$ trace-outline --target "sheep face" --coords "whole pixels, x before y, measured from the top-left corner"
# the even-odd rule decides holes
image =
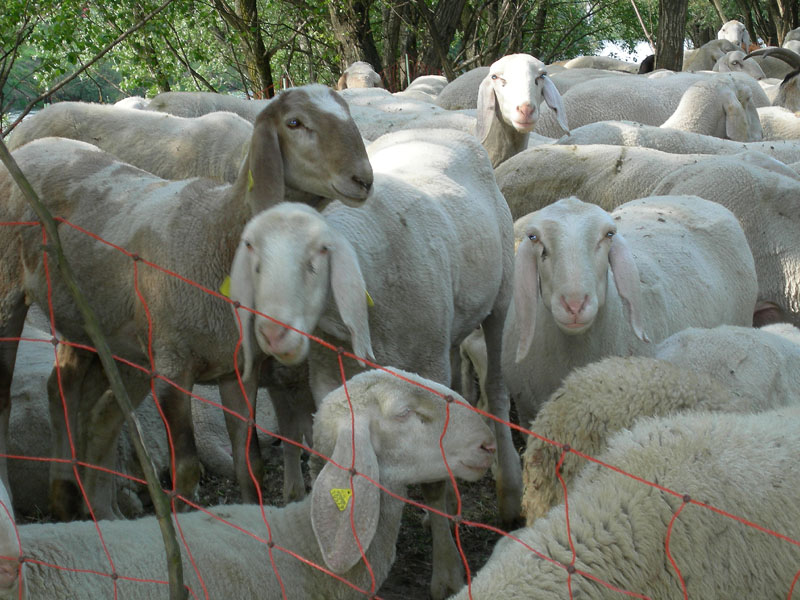
[[[628,317],[638,337],[646,339],[638,322],[638,308],[641,304],[638,270],[626,242],[617,232],[616,224],[609,214],[599,207],[571,197],[563,199],[532,214],[526,223],[524,239],[519,245],[515,259],[514,305],[520,332],[516,361],[522,360],[529,350],[535,330],[537,306],[539,297],[560,331],[567,335],[579,335],[589,330],[606,301],[609,265],[612,270],[616,288],[623,302],[628,308]]]
[[[735,51],[729,52],[717,60],[712,70],[718,72],[743,72],[749,74],[758,81],[767,77],[758,63],[752,60],[745,60],[745,53],[739,49]]]
[[[737,20],[729,20],[719,29],[717,39],[724,39],[729,41],[746,50],[747,50],[750,44],[750,37],[745,25],[741,22]]]
[[[289,89],[282,93],[261,112],[256,121],[256,131],[274,131],[283,161],[283,179],[288,187],[307,191],[325,198],[337,199],[351,206],[360,206],[367,198],[372,188],[373,174],[362,138],[350,114],[347,104],[333,90],[321,85]],[[258,128],[262,122],[269,122],[271,127]]]
[[[380,370],[370,370],[357,375],[347,382],[348,403],[343,386],[327,395],[316,414],[314,433],[315,448],[323,455],[332,456],[341,429],[351,430],[351,403],[357,419],[365,419],[370,423],[367,439],[378,455],[382,480],[401,483],[441,481],[449,476],[438,441],[444,431],[442,445],[448,464],[456,477],[471,481],[480,478],[492,462],[495,445],[494,435],[481,416],[470,409],[463,398],[448,388],[410,373],[389,368],[400,377]],[[456,402],[447,402],[444,397],[453,397]]]
[[[359,356],[372,358],[367,317],[366,288],[353,247],[314,210],[302,204],[285,203],[257,215],[246,227],[234,260],[231,276],[231,298],[268,316],[254,315],[240,309],[243,325],[243,340],[246,365],[250,364],[253,340],[265,352],[287,365],[295,365],[306,359],[309,351],[309,339],[300,332],[313,333],[327,306],[330,289],[342,320],[352,336],[354,352]]]
[[[539,106],[543,100],[557,113],[559,122],[567,132],[565,111],[561,97],[554,85],[547,75],[544,63],[527,54],[516,54],[505,56],[493,63],[488,74],[481,84],[478,99],[479,122],[489,123],[492,119],[481,119],[480,114],[486,111],[494,113],[508,126],[521,133],[528,133],[532,131],[539,117]],[[488,132],[477,131],[479,139],[484,138]]]

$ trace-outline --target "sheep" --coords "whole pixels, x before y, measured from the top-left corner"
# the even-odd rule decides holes
[[[563,488],[556,476],[556,466],[560,464],[559,474],[569,490],[573,477],[586,462],[575,454],[567,452],[560,463],[564,444],[588,456],[598,456],[614,432],[630,427],[639,417],[662,415],[688,410],[702,410],[732,412],[756,412],[800,404],[800,344],[774,332],[774,325],[759,329],[726,325],[712,328],[687,328],[669,337],[658,345],[652,358],[638,357],[610,357],[574,370],[544,404],[529,429],[537,436],[529,436],[523,459],[524,490],[523,509],[528,526],[545,515],[551,507],[563,501]],[[800,335],[796,328],[789,326],[789,335]]]
[[[337,83],[336,89],[340,91],[345,89],[356,88],[362,88],[383,87],[381,77],[368,62],[360,61],[355,61],[347,67],[339,79]]]
[[[393,93],[394,96],[414,99],[434,103],[436,98],[441,91],[448,83],[446,77],[439,75],[423,75],[415,78],[404,90]]]
[[[757,112],[765,140],[800,140],[800,117],[796,112],[780,106],[761,107]]]
[[[569,523],[565,504],[557,507],[530,526],[499,542],[490,558],[468,587],[452,598],[561,599],[569,592],[577,598],[608,598],[610,591],[604,584],[655,600],[680,597],[697,598],[785,598],[797,572],[798,552],[791,542],[800,538],[800,518],[795,497],[800,478],[797,450],[800,445],[800,410],[793,408],[754,414],[729,414],[709,412],[690,412],[658,418],[641,419],[631,430],[623,430],[611,439],[608,449],[581,471],[568,495]],[[622,474],[606,467],[613,464]]]
[[[601,121],[577,127],[554,143],[561,145],[587,145],[591,144],[649,148],[663,152],[675,154],[739,154],[745,151],[754,151],[771,157],[785,163],[797,162],[800,158],[800,144],[794,141],[778,140],[742,143],[702,134],[659,126],[645,125],[628,121]],[[759,129],[762,122],[759,118]]]
[[[440,92],[436,98],[436,104],[442,108],[450,110],[473,109],[477,107],[478,92],[481,84],[488,74],[490,69],[490,66],[480,66],[472,69],[464,73],[448,83]]]
[[[722,205],[691,196],[648,197],[628,202],[609,213],[599,207],[570,196],[532,214],[527,220],[526,237],[519,246],[515,258],[514,297],[504,328],[502,357],[503,375],[516,406],[521,423],[529,423],[543,403],[572,369],[610,355],[651,355],[653,345],[679,330],[691,326],[711,327],[721,324],[750,325],[758,289],[752,254],[736,217]]]
[[[675,111],[660,127],[667,129],[675,129],[743,142],[759,141],[763,138],[758,112],[753,102],[751,88],[739,81],[720,78],[713,78],[692,84],[682,96]]]
[[[743,72],[748,74],[757,80],[765,79],[766,75],[756,61],[745,61],[745,53],[741,50],[736,50],[727,53],[716,61],[712,69],[714,72]]]
[[[737,20],[729,20],[722,25],[717,35],[717,39],[722,40],[727,40],[736,45],[741,49],[746,50],[750,47],[750,37],[746,27],[743,23]]]
[[[44,138],[22,146],[13,155],[40,196],[56,214],[139,257],[215,291],[227,278],[242,228],[251,215],[288,197],[317,205],[321,198],[337,198],[358,207],[371,191],[372,171],[363,144],[344,102],[325,86],[306,86],[284,91],[260,114],[255,125],[250,150],[235,184],[222,184],[197,178],[172,183],[120,162],[87,143],[59,138]],[[186,393],[196,381],[217,380],[224,405],[237,414],[249,414],[247,398],[254,398],[255,377],[243,382],[247,397],[242,397],[233,358],[239,334],[229,304],[135,260],[121,252],[106,250],[88,237],[62,225],[62,244],[80,285],[99,319],[112,351],[136,364],[149,365],[148,353],[152,351],[153,388],[166,413],[175,448],[175,489],[190,498],[200,477]],[[42,271],[41,238],[38,228],[3,228],[0,238],[5,267],[0,271],[0,338],[19,338],[29,301],[48,307],[48,284]],[[255,482],[251,481],[246,453],[247,423],[226,415],[232,442],[237,475],[245,501],[255,501],[261,466],[255,442],[252,446]],[[61,378],[70,419],[75,419],[76,398],[93,354],[59,343],[59,356],[71,360],[61,364]],[[82,320],[60,281],[52,279],[55,327],[66,341],[91,344],[80,324]],[[34,219],[30,207],[5,170],[0,171],[0,222],[26,222]],[[78,510],[71,465],[53,465],[51,495],[55,511],[68,516]],[[0,400],[3,433],[7,431],[10,386],[17,343],[5,341],[0,359]],[[101,465],[109,454],[102,445],[114,442],[122,417],[110,402],[103,436],[91,435],[86,453]],[[111,502],[98,500],[108,494],[105,487],[95,488],[96,471],[90,468],[85,477],[87,490],[98,515],[113,514]],[[71,457],[63,420],[53,424],[55,456]],[[148,377],[130,377],[132,402],[137,405],[151,384]],[[148,318],[134,288],[134,281],[147,302]],[[152,342],[148,342],[148,321],[153,321]],[[51,406],[60,406],[60,398],[55,394]]]
[[[685,372],[689,370],[710,374],[720,381],[738,397],[747,398],[752,410],[764,410],[790,404],[800,404],[800,329],[788,323],[775,323],[760,328],[742,327],[727,325],[708,329],[698,328],[687,328],[671,336],[659,344],[654,353],[656,358],[670,362],[678,366]]]
[[[700,48],[695,49],[685,50],[682,70],[687,72],[706,71],[712,70],[715,63],[723,56],[729,52],[742,49],[739,45],[728,40],[719,38],[703,44]]]
[[[480,85],[477,103],[477,120],[475,134],[487,150],[494,167],[526,148],[529,135],[540,116],[540,105],[543,101],[553,110],[559,126],[568,133],[569,129],[561,96],[547,74],[544,63],[527,54],[506,55],[493,63],[487,75]]]
[[[749,150],[734,155],[674,154],[672,145],[667,143],[664,151],[630,145],[638,139],[647,140],[654,145],[660,146],[660,140],[676,138],[676,143],[686,138],[680,135],[669,136],[667,129],[657,136],[636,136],[638,129],[630,125],[615,132],[620,126],[613,122],[607,129],[614,135],[625,135],[626,145],[620,146],[590,143],[583,145],[542,145],[528,149],[506,161],[495,170],[496,181],[509,205],[513,218],[518,219],[555,201],[570,195],[576,195],[609,211],[630,200],[654,194],[661,181],[678,169],[703,163],[709,171],[718,160],[728,165],[730,161],[738,161],[742,166],[751,164],[787,177],[795,173],[782,161],[795,162],[800,159],[800,146],[795,142],[755,142],[738,145],[744,148],[761,148],[780,157],[780,161],[757,151]],[[723,195],[708,186],[702,187],[714,196],[708,199],[722,201]],[[740,179],[733,178],[724,185],[724,189],[741,187]],[[729,142],[722,150],[733,150],[733,142]],[[694,193],[687,185],[680,193]],[[704,144],[698,144],[698,150],[709,148]]]
[[[130,96],[121,99],[114,103],[114,105],[121,108],[144,109],[146,108],[150,101],[149,99],[139,96]]]
[[[592,68],[574,68],[564,69],[560,71],[551,72],[551,66],[547,67],[550,78],[562,96],[573,86],[588,80],[611,78],[625,76],[623,72]]]
[[[758,304],[753,319],[754,324],[761,325],[780,320],[800,326],[800,256],[800,214],[797,200],[800,196],[800,184],[795,173],[787,168],[791,176],[781,169],[769,168],[769,164],[751,164],[735,156],[718,156],[706,162],[685,165],[663,176],[652,190],[653,195],[691,193],[721,204],[733,212],[741,223],[754,256],[759,285]]]
[[[678,73],[665,77],[622,77],[606,78],[602,82],[588,81],[573,86],[563,96],[566,119],[572,129],[592,122],[612,120],[627,120],[655,126],[661,125],[674,113],[687,89],[698,81],[719,78],[737,87],[744,85],[750,89],[753,104],[756,108],[769,105],[770,101],[757,81],[748,75],[734,72],[705,74],[691,73]],[[550,137],[560,137],[561,129],[551,113],[544,113],[535,126],[534,132]]]
[[[567,61],[564,65],[565,69],[586,68],[599,69],[634,74],[638,73],[638,64],[632,63],[607,56],[579,56]]]
[[[492,430],[450,389],[410,373],[395,369],[369,371],[354,377],[328,395],[320,405],[314,424],[314,436],[320,469],[309,497],[283,508],[242,505],[221,506],[178,516],[182,539],[192,555],[184,555],[184,581],[196,596],[204,592],[210,598],[276,598],[286,589],[293,598],[362,598],[364,590],[377,589],[387,576],[395,556],[395,547],[401,520],[407,485],[455,476],[471,482],[480,478],[491,462],[495,448]],[[166,570],[160,533],[155,516],[129,521],[80,522],[63,524],[15,525],[0,506],[2,566],[0,570],[0,598],[19,598],[18,586],[23,586],[28,597],[101,597],[152,598],[165,593]],[[332,496],[338,489],[352,493],[340,507]],[[67,570],[74,564],[80,571]],[[102,576],[112,570],[116,576]],[[357,474],[351,477],[351,464]]]
[[[787,48],[767,48],[754,51],[748,54],[747,57],[774,58],[785,62],[788,66],[788,71],[782,75],[783,79],[772,101],[772,106],[780,106],[793,111],[800,111],[800,54]]]
[[[198,176],[208,177],[221,182],[233,182],[236,178],[253,133],[252,123],[232,113],[224,112],[211,113],[195,118],[186,118],[160,113],[108,105],[77,102],[59,102],[46,107],[17,126],[9,137],[8,146],[12,151],[26,143],[42,137],[54,136],[80,140],[90,143],[126,162],[165,179],[185,179]]]
[[[487,340],[488,360],[486,387],[490,413],[502,422],[508,422],[509,401],[499,370],[499,351],[505,312],[510,300],[513,234],[509,210],[495,183],[487,154],[474,137],[451,129],[426,131],[408,130],[385,135],[367,147],[375,174],[374,195],[358,211],[334,202],[319,214],[303,206],[286,203],[259,214],[245,228],[231,275],[231,298],[239,301],[245,363],[260,351],[272,355],[285,364],[295,364],[308,358],[311,386],[315,399],[322,397],[341,378],[337,356],[318,344],[310,344],[305,331],[368,360],[395,365],[443,383],[451,382],[450,352],[480,323]],[[519,514],[520,464],[507,426],[497,424],[498,452],[498,513],[503,522],[511,522]],[[431,518],[434,544],[432,595],[438,599],[461,586],[461,562],[441,518]],[[359,368],[354,361],[346,361],[348,371]],[[280,288],[270,282],[281,280]]]
[[[221,111],[232,112],[251,122],[255,122],[258,115],[269,103],[272,99],[247,99],[239,96],[210,92],[179,92],[161,92],[151,99],[145,110],[167,113],[183,117],[198,117],[208,113]]]

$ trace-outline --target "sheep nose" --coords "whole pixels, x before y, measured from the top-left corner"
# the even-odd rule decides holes
[[[493,454],[496,452],[497,448],[496,443],[494,439],[485,441],[481,444],[480,448],[488,453]]]
[[[568,300],[562,295],[561,300],[562,306],[566,309],[569,314],[576,316],[580,314],[584,309],[588,300],[588,294],[581,300]]]
[[[531,120],[533,113],[533,108],[530,102],[525,102],[516,107],[516,109],[518,112],[526,122]]]
[[[289,330],[281,325],[271,322],[264,322],[259,327],[259,331],[272,349],[285,338]]]
[[[366,181],[360,177],[355,175],[351,178],[355,183],[363,188],[367,192],[371,191],[372,184],[372,180]]]

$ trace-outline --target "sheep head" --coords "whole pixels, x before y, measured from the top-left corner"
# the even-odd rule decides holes
[[[256,215],[245,228],[235,256],[231,274],[231,299],[262,314],[255,315],[241,307],[237,309],[242,322],[243,344],[247,376],[254,356],[254,344],[286,365],[295,365],[305,360],[309,351],[309,338],[301,332],[313,333],[327,306],[330,289],[341,319],[350,335],[354,354],[364,358],[373,358],[368,324],[366,287],[355,252],[350,243],[317,212],[304,204],[284,203]]]
[[[550,205],[530,215],[525,225],[525,236],[519,245],[515,259],[514,304],[519,333],[516,361],[521,361],[527,354],[533,341],[539,297],[559,329],[566,335],[579,335],[589,330],[606,301],[609,266],[612,271],[614,282],[636,336],[643,341],[648,341],[639,321],[641,298],[638,270],[628,245],[619,233],[612,217],[600,207],[569,197]]]
[[[452,390],[416,375],[398,370],[372,370],[357,375],[323,399],[315,417],[314,432],[315,449],[323,456],[330,456],[333,462],[326,462],[315,481],[311,497],[312,526],[327,566],[335,573],[344,573],[361,560],[359,545],[366,550],[377,528],[381,490],[364,476],[394,491],[409,484],[439,481],[450,477],[449,468],[456,477],[472,481],[481,477],[491,464],[495,447],[494,434],[478,414],[468,408],[466,402]],[[332,496],[334,491],[345,491],[345,499],[337,503]],[[314,457],[311,470],[318,468],[320,460]],[[359,474],[351,477],[351,464]],[[447,395],[457,402],[446,402]],[[358,543],[353,534],[354,522]]]
[[[741,50],[736,50],[727,53],[718,59],[711,70],[718,72],[743,72],[751,76],[757,80],[765,79],[766,75],[757,62],[750,60],[745,60],[746,54]]]
[[[723,24],[718,33],[717,39],[724,39],[729,41],[746,51],[749,47],[750,43],[750,37],[746,27],[743,23],[737,20],[730,20]]]
[[[285,187],[322,197],[336,199],[352,206],[360,206],[367,198],[371,190],[373,174],[362,138],[350,114],[347,104],[336,92],[322,85],[309,85],[286,90],[272,100],[256,119],[247,165],[251,179],[248,190],[254,213],[284,199],[282,191]]]
[[[488,135],[493,122],[500,122],[520,133],[531,133],[539,117],[539,106],[543,101],[556,112],[559,124],[568,133],[566,113],[561,96],[553,83],[547,75],[544,63],[527,54],[506,55],[491,65],[489,73],[480,85],[477,103],[477,118],[476,135],[483,142]]]

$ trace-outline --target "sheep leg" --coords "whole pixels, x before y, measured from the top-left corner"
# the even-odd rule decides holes
[[[465,573],[461,558],[454,541],[449,518],[434,512],[429,512],[429,524],[431,528],[432,543],[433,549],[432,554],[431,599],[440,600],[448,597],[463,587],[465,579]],[[448,514],[448,490],[451,482],[442,482],[422,484],[421,489],[427,505],[436,510]]]
[[[502,377],[501,366],[501,354],[503,323],[505,311],[494,311],[487,316],[482,325],[487,349],[487,367],[485,387],[488,404],[488,412],[500,421],[493,421],[497,445],[497,469],[495,474],[499,517],[504,526],[514,526],[521,513],[522,483],[521,461],[513,443],[510,427],[504,423],[509,422],[510,398]]]
[[[82,480],[95,518],[110,519],[123,517],[116,499],[118,485],[115,477],[110,472],[119,469],[118,458],[118,442],[124,421],[124,416],[114,395],[108,387],[108,382],[101,367],[99,360],[95,360],[85,378],[82,390],[82,406],[79,435],[81,442],[81,452],[87,463],[101,468],[86,467]],[[149,389],[149,379],[145,378],[137,371],[121,366],[120,370],[130,401],[134,408],[138,407]],[[92,398],[99,398],[99,400],[89,403]]]
[[[83,506],[83,497],[78,482],[78,465],[70,461],[79,459],[83,456],[78,429],[78,420],[82,385],[87,372],[94,359],[93,354],[62,343],[58,346],[56,354],[56,363],[48,379],[47,386],[52,434],[52,454],[55,461],[50,464],[50,483],[49,502],[51,512],[55,518],[65,521],[72,520],[79,517]]]
[[[13,338],[19,338],[23,330],[25,317],[28,309],[24,302],[24,295],[20,293],[14,293],[0,302],[0,338],[11,338],[11,340],[0,342],[0,456],[0,478],[10,494],[6,454],[8,447],[8,432],[11,407],[11,386],[18,347],[18,341]]]
[[[241,380],[244,390],[250,400],[249,407],[235,375],[221,378],[218,385],[223,406],[233,412],[225,411],[225,420],[232,446],[235,477],[240,487],[243,503],[259,503],[259,487],[263,479],[264,468],[255,427],[255,413],[259,365],[254,365],[253,374],[249,380]]]
[[[201,468],[195,440],[190,401],[188,395],[177,388],[191,390],[194,381],[191,373],[185,372],[177,377],[170,378],[170,382],[158,377],[153,384],[153,394],[161,408],[165,417],[168,430],[168,438],[172,446],[174,461],[172,465],[173,489],[178,495],[190,500],[196,499],[201,473]],[[176,510],[186,510],[188,505],[176,504]]]

